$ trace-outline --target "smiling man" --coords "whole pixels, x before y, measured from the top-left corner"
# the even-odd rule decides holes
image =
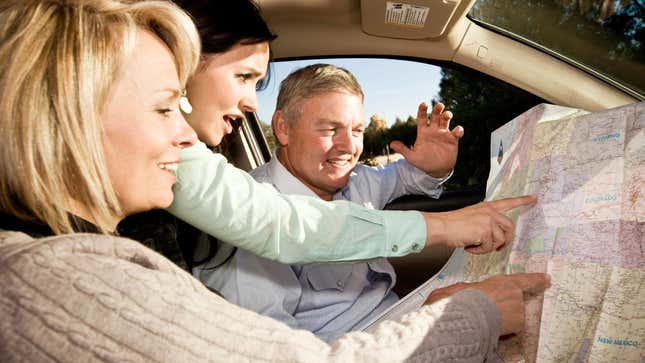
[[[450,175],[456,160],[459,138],[464,134],[461,126],[449,131],[451,115],[441,104],[435,106],[429,122],[425,103],[419,105],[417,137],[414,148],[410,149],[395,141],[391,146],[407,158],[383,167],[369,167],[358,163],[363,147],[364,115],[362,90],[354,76],[345,69],[325,64],[314,64],[295,71],[282,82],[272,125],[279,147],[271,161],[251,172],[258,181],[270,183],[282,193],[317,196],[325,200],[345,199],[379,210],[393,199],[406,194],[422,194],[437,198],[441,193],[441,185]],[[217,258],[193,271],[206,285],[222,294],[225,298],[244,307],[280,320],[293,327],[309,330],[330,342],[346,332],[357,328],[397,301],[398,297],[392,291],[396,278],[393,268],[385,258],[361,262],[337,264],[287,265],[265,259],[243,250],[238,250],[228,259]]]

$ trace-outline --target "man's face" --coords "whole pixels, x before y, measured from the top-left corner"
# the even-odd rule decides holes
[[[281,146],[279,158],[283,165],[297,178],[323,199],[330,200],[334,194],[348,183],[350,173],[357,163],[363,148],[364,116],[362,98],[358,95],[340,91],[315,94],[301,102],[301,112],[299,118],[289,126],[283,115],[274,121],[274,128]]]

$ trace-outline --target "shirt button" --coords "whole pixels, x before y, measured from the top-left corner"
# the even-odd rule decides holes
[[[418,250],[420,246],[418,245],[420,244],[415,243],[412,247],[413,250]]]
[[[343,281],[339,280],[337,282],[337,286],[340,288],[342,288],[344,285]]]
[[[398,251],[398,247],[396,244],[392,246],[392,252],[396,252]]]

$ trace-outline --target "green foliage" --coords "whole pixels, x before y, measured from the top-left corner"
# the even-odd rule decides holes
[[[264,135],[271,151],[272,153],[274,149],[275,149],[277,144],[270,124],[267,124],[262,121],[260,121],[261,128]]]
[[[387,143],[386,137],[387,129],[386,121],[374,114],[370,119],[370,124],[366,127],[364,135],[364,146],[363,153],[361,156],[361,161],[369,165],[373,165],[372,157],[384,154]]]
[[[445,186],[449,189],[478,188],[485,188],[485,184],[488,177],[490,150],[490,133],[496,129],[532,107],[545,101],[529,93],[486,75],[470,70],[453,69],[443,68],[440,86],[439,99],[454,115],[451,127],[458,125],[464,126],[465,132],[464,137],[460,140],[459,153],[454,175]]]
[[[445,186],[448,189],[484,189],[489,170],[490,138],[491,132],[536,105],[545,101],[522,90],[486,75],[464,68],[455,69],[443,68],[438,101],[444,103],[454,116],[450,128],[460,125],[465,128],[465,134],[460,142],[458,158],[454,174]],[[375,121],[374,117],[366,130],[364,138],[364,151],[360,159],[368,162],[376,156],[386,154],[386,146],[393,140],[400,140],[409,147],[415,142],[417,122],[416,118],[409,116],[406,121],[397,118],[389,129],[385,126],[377,127],[372,125]]]
[[[366,161],[364,160],[370,159],[376,156],[385,154],[386,150],[387,142],[387,129],[383,129],[375,130],[366,129],[364,136],[364,145],[363,152],[361,156],[361,161]]]
[[[413,145],[416,137],[416,132],[417,122],[416,118],[409,116],[405,122],[397,118],[391,128],[387,128],[384,124],[379,127],[372,126],[375,122],[374,117],[366,129],[364,136],[364,150],[361,156],[361,162],[368,163],[371,158],[388,153],[387,148],[390,142],[396,140],[401,141],[409,147]]]
[[[645,77],[636,75],[643,74],[643,64],[645,60],[645,0],[477,0],[469,13],[471,17],[501,28],[546,47],[555,52],[586,65],[633,89],[642,95],[645,95]]]
[[[392,126],[389,131],[388,138],[388,142],[398,140],[402,142],[409,147],[410,147],[414,144],[416,137],[417,120],[410,115],[405,122],[397,118],[396,122]]]

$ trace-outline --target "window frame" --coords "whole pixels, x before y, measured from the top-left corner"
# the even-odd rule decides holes
[[[514,41],[517,41],[539,51],[554,57],[606,83],[611,86],[616,88],[632,97],[636,98],[639,101],[645,101],[645,95],[607,75],[571,58],[529,39],[500,27],[475,18],[468,14],[467,19],[480,26],[499,35],[506,37]]]

